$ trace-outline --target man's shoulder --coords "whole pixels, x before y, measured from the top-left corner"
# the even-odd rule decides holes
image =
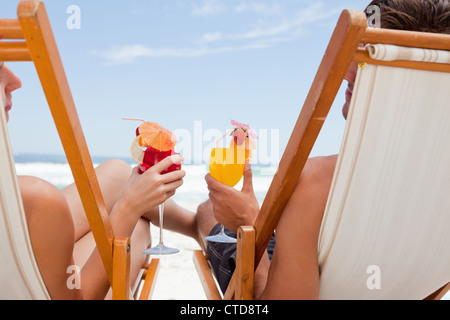
[[[339,155],[331,155],[329,156],[322,156],[309,158],[305,167],[305,172],[312,174],[316,176],[319,175],[323,175],[328,176],[334,172],[338,156]]]

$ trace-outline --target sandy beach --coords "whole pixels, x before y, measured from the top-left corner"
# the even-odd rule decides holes
[[[152,299],[155,300],[205,300],[206,298],[193,262],[193,251],[200,249],[196,241],[191,238],[165,230],[164,233],[164,243],[168,246],[180,249],[180,253],[172,255],[158,257],[160,260],[160,267]],[[152,226],[152,241],[155,245],[158,241],[159,233],[159,229]]]
[[[152,298],[152,300],[205,300],[206,296],[203,289],[193,261],[193,252],[200,249],[199,245],[194,239],[165,229],[163,234],[164,238],[164,244],[170,247],[178,248],[180,252],[176,254],[164,256],[154,256],[160,259],[160,266]],[[198,179],[186,179],[182,189],[174,196],[174,200],[181,206],[193,212],[196,212],[198,205],[202,202],[207,199],[207,190],[203,178],[207,170],[203,167],[186,167],[185,169]],[[156,245],[159,241],[159,227],[151,226],[152,245]]]
[[[193,261],[193,252],[200,249],[199,244],[194,239],[165,229],[163,235],[165,245],[177,248],[181,251],[177,254],[155,257],[160,259],[160,266],[152,298],[152,300],[205,300],[206,296],[203,289]],[[159,240],[159,227],[151,226],[152,245],[156,245]],[[187,203],[179,203],[185,208],[194,212],[196,211],[198,204],[193,202]]]

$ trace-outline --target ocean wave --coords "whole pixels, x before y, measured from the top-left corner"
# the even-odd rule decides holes
[[[70,168],[68,164],[57,163],[33,162],[31,163],[16,163],[15,165],[17,174],[20,175],[34,176],[40,178],[49,182],[59,187],[64,187],[73,183],[74,181]]]
[[[74,182],[73,176],[71,172],[70,167],[67,163],[39,162],[29,162],[25,163],[16,163],[16,173],[19,175],[28,175],[37,177],[45,180],[55,185],[60,188],[66,187]],[[183,185],[177,191],[177,197],[181,200],[201,201],[201,199],[207,198],[209,193],[205,179],[205,176],[208,172],[208,167],[205,165],[185,165],[181,168],[186,171],[186,176]],[[258,199],[262,199],[269,187],[276,169],[272,168],[265,168],[253,167],[253,186]],[[239,191],[242,187],[243,181],[241,180],[235,188]],[[94,167],[98,166],[94,163]]]

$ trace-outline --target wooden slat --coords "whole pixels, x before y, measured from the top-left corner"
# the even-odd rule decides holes
[[[202,250],[195,250],[193,258],[194,259],[194,263],[206,295],[208,300],[221,300],[222,296],[215,282],[211,269],[205,256]]]
[[[18,20],[19,19],[1,19],[0,22],[0,39],[24,39],[22,29]]]
[[[90,156],[63,66],[45,8],[43,3],[36,1],[21,1],[18,7],[19,20],[28,46],[39,76],[64,149],[82,202],[101,257],[110,282],[112,284],[112,242],[114,235],[110,223],[108,214]]]
[[[235,300],[253,300],[254,278],[254,266],[255,258],[254,260],[255,250],[255,229],[252,227],[245,226],[239,228],[237,234],[237,257],[235,274],[237,274],[236,279]]]
[[[0,42],[0,61],[31,61],[32,59],[28,48],[26,42],[20,41],[22,42]]]
[[[113,300],[130,300],[130,242],[129,238],[115,238],[113,244],[113,271],[112,296]]]
[[[450,291],[450,282],[449,282],[441,288],[437,290],[437,291],[425,298],[425,300],[441,300],[446,294],[446,293]]]
[[[144,283],[139,298],[139,300],[149,300],[153,294],[157,277],[159,270],[159,259],[152,259],[146,271]]]
[[[359,62],[363,62],[374,65],[388,66],[391,67],[411,69],[424,70],[428,71],[445,72],[450,73],[450,64],[434,63],[421,62],[396,60],[397,61],[382,61],[371,59],[366,49],[358,49],[357,53],[355,54],[354,61]]]
[[[394,30],[375,28],[368,28],[362,40],[362,43],[367,44],[394,44],[399,46],[403,46],[419,48],[443,50],[450,50],[450,35],[432,33]]]

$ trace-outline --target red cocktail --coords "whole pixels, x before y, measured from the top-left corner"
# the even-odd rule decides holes
[[[178,153],[174,152],[174,150],[162,151],[160,151],[152,147],[148,146],[144,152],[142,163],[140,167],[140,172],[142,173],[144,172],[154,165],[163,160],[167,157]],[[181,163],[177,164],[172,164],[169,168],[162,171],[161,174],[164,174],[178,170],[181,170]]]
[[[134,160],[140,164],[139,171],[142,174],[150,168],[172,155],[176,154],[174,150],[176,143],[176,137],[169,131],[156,123],[139,120],[143,122],[136,130],[136,137],[132,144],[131,150],[131,154]],[[143,251],[144,254],[159,255],[171,254],[179,252],[178,249],[167,247],[163,244],[163,224],[164,202],[158,206],[159,208],[160,240],[158,246]],[[166,174],[181,169],[181,163],[171,165],[171,166],[160,172],[160,174]],[[127,119],[130,120],[138,120],[136,119]]]

